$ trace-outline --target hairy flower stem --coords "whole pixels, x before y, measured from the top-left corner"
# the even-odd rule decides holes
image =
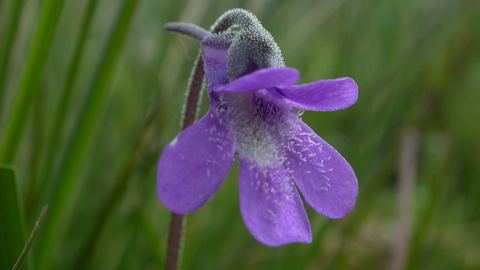
[[[189,84],[189,88],[187,93],[187,97],[185,103],[182,114],[183,116],[181,127],[182,131],[194,124],[195,120],[197,119],[198,113],[199,103],[201,99],[203,80],[205,74],[203,66],[203,60],[200,52],[196,59],[195,65],[190,78]]]
[[[167,256],[165,264],[165,270],[176,270],[180,264],[181,251],[182,247],[183,238],[184,230],[186,223],[186,219],[184,215],[180,215],[178,214],[172,213],[171,217],[169,233],[168,239]]]
[[[203,61],[200,53],[199,55],[190,78],[189,87],[182,115],[183,115],[181,130],[183,131],[194,123],[197,117],[199,104],[201,97],[201,92],[205,73],[203,67]],[[167,247],[167,253],[166,257],[165,270],[178,270],[181,254],[184,230],[186,222],[186,218],[182,215],[172,213],[171,217],[168,240]]]

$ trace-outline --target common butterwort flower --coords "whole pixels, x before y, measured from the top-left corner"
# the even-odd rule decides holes
[[[277,246],[293,242],[311,243],[312,239],[308,218],[297,189],[302,193],[306,202],[319,213],[330,218],[342,218],[351,211],[354,206],[358,191],[357,179],[351,167],[343,157],[306,125],[292,109],[320,111],[333,111],[347,108],[357,101],[358,89],[356,83],[349,78],[320,81],[304,85],[295,85],[299,79],[299,71],[285,67],[280,50],[269,33],[251,13],[240,9],[234,9],[222,15],[210,32],[193,25],[180,23],[167,24],[166,29],[191,35],[200,40],[210,106],[208,113],[199,121],[179,134],[165,149],[160,160],[158,170],[158,193],[161,200],[170,211],[179,214],[191,213],[205,204],[218,189],[237,156],[240,163],[239,191],[241,213],[247,227],[255,238],[266,245]]]

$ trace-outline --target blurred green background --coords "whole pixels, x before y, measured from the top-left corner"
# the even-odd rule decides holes
[[[194,39],[162,31],[162,25],[174,21],[194,23],[208,29],[223,12],[235,7],[245,8],[254,13],[275,38],[283,53],[286,65],[301,70],[301,83],[350,76],[359,84],[359,100],[353,107],[337,112],[305,112],[303,119],[350,162],[359,180],[360,192],[355,210],[343,220],[330,220],[307,208],[315,241],[311,244],[292,244],[277,248],[266,247],[255,241],[244,225],[239,212],[237,163],[215,197],[200,210],[188,216],[182,269],[480,269],[480,1],[417,0],[295,1],[253,0],[237,1],[207,0],[68,0],[2,0],[0,4],[0,216],[0,269],[10,269],[18,256],[43,206],[49,203],[49,211],[22,269],[158,269],[163,267],[169,215],[156,196],[156,164],[162,149],[179,131],[180,112],[189,74],[199,47]],[[208,100],[203,100],[202,115],[208,107]]]

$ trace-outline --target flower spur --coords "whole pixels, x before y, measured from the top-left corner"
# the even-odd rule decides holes
[[[208,113],[199,121],[179,134],[164,150],[158,166],[158,195],[168,210],[178,214],[188,214],[198,209],[208,201],[218,189],[231,167],[236,155],[240,163],[239,191],[241,213],[247,227],[255,238],[265,245],[276,246],[294,242],[310,243],[312,239],[309,221],[297,189],[302,193],[306,202],[319,213],[330,218],[342,218],[353,209],[358,192],[358,183],[352,168],[343,157],[305,124],[292,109],[320,111],[333,111],[349,107],[357,101],[358,87],[351,78],[320,81],[305,85],[295,86],[299,79],[298,70],[285,67],[280,51],[273,38],[253,15],[245,10],[235,9],[224,14],[209,32],[193,25],[181,23],[166,24],[165,29],[190,35],[201,41],[201,56],[203,60],[210,106]]]

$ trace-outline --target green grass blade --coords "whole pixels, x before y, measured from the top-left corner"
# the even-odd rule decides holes
[[[122,171],[116,179],[114,188],[109,193],[105,195],[106,199],[104,203],[98,207],[102,209],[92,223],[93,229],[90,234],[86,234],[84,244],[80,251],[75,264],[75,269],[80,269],[85,262],[89,260],[92,253],[99,239],[99,237],[105,228],[107,221],[111,216],[115,207],[120,203],[128,187],[128,180],[130,180],[140,165],[147,167],[151,167],[156,161],[156,159],[152,159],[148,152],[155,148],[155,135],[158,135],[156,131],[158,130],[157,122],[158,112],[154,111],[147,120],[143,127],[143,129],[128,159],[123,167]]]
[[[1,108],[5,99],[6,93],[5,87],[7,75],[7,68],[9,64],[12,53],[13,45],[17,35],[21,12],[25,2],[24,0],[18,0],[14,2],[11,12],[10,22],[8,23],[9,27],[6,34],[6,37],[3,42],[5,47],[0,58],[0,108]]]
[[[51,217],[46,221],[45,236],[45,242],[40,252],[40,268],[48,268],[49,261],[48,260],[58,237],[63,233],[62,220],[69,216],[67,209],[70,204],[70,200],[75,192],[74,188],[86,156],[99,119],[101,116],[102,109],[105,104],[105,98],[107,94],[107,84],[110,78],[115,65],[115,61],[124,43],[125,37],[138,0],[125,0],[116,21],[115,26],[111,33],[109,40],[104,50],[102,59],[99,66],[81,113],[80,118],[74,128],[74,134],[69,143],[69,152],[61,169],[62,170],[55,186],[51,200]]]
[[[18,257],[21,253],[24,244],[24,240],[22,230],[22,221],[20,213],[21,208],[19,204],[14,171],[11,167],[4,165],[0,165],[0,269],[11,269],[14,265]]]
[[[49,206],[45,205],[42,210],[39,217],[25,246],[20,256],[14,266],[12,270],[16,270],[20,269],[31,246],[36,236],[45,217],[48,207]]]
[[[74,83],[76,80],[81,60],[85,45],[88,39],[87,36],[91,27],[95,11],[97,7],[98,0],[90,0],[87,5],[85,12],[84,19],[80,28],[80,33],[75,47],[70,65],[67,73],[66,78],[58,104],[49,138],[47,144],[50,149],[47,159],[46,168],[47,172],[44,179],[51,179],[53,171],[55,159],[58,155],[58,150],[60,143],[60,139],[61,129],[64,125],[66,119],[67,113],[66,113],[71,103],[69,102],[71,95]]]
[[[12,163],[14,159],[28,120],[29,110],[33,101],[40,82],[40,78],[52,43],[55,31],[61,12],[65,0],[44,0],[40,17],[30,50],[26,66],[23,73],[11,116],[9,120],[0,153],[0,162],[8,164]]]

